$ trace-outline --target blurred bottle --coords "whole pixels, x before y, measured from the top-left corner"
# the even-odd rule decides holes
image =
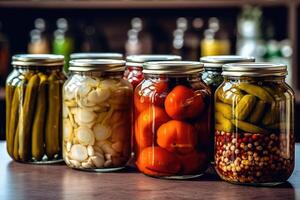
[[[208,27],[209,28],[204,31],[204,38],[201,42],[201,56],[222,55],[226,55],[230,54],[230,47],[231,49],[230,41],[227,34],[226,30],[223,30],[220,26],[219,20],[217,18],[213,17],[209,19],[208,23]]]
[[[84,27],[83,38],[82,44],[81,48],[82,52],[108,52],[109,50],[109,49],[106,37],[105,36],[101,31],[96,31],[96,28],[93,26],[89,25]]]
[[[5,85],[5,81],[8,74],[9,62],[9,42],[7,38],[3,32],[2,31],[2,24],[0,21],[0,87],[4,86]]]
[[[68,22],[65,18],[61,18],[57,20],[57,28],[54,33],[53,48],[53,53],[56,54],[64,55],[65,57],[65,64],[64,68],[65,72],[68,72],[68,63],[70,59],[70,55],[73,51],[74,53],[74,39],[69,28],[69,26]]]
[[[28,53],[33,54],[47,54],[51,52],[50,38],[46,31],[46,24],[45,20],[41,18],[37,18],[34,22],[34,29],[30,31],[30,40],[28,46]]]
[[[141,18],[136,17],[131,20],[131,28],[128,32],[128,38],[126,42],[125,47],[126,55],[139,54],[151,54],[152,52],[152,41],[151,34],[143,27],[143,23]]]
[[[247,56],[251,56],[255,57],[257,61],[262,61],[262,57],[266,54],[266,48],[264,42],[262,38],[262,32],[261,28],[262,18],[262,12],[260,8],[247,5],[247,6],[243,7],[242,11],[238,18],[237,29],[238,29],[237,42],[237,53],[238,55]]]

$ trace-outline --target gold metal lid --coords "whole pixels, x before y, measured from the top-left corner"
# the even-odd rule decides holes
[[[234,76],[241,77],[241,76],[248,77],[246,76],[253,77],[274,76],[283,76],[287,75],[287,66],[283,64],[279,64],[267,63],[260,62],[262,63],[237,63],[227,64],[223,65],[222,69],[223,69],[222,75],[225,76]]]
[[[221,70],[223,65],[225,64],[232,63],[251,62],[255,62],[255,58],[254,57],[250,57],[234,55],[221,55],[217,56],[208,56],[202,57],[200,58],[200,62],[204,63],[204,68],[212,70]]]
[[[69,71],[74,71],[83,72],[92,71],[111,72],[121,72],[125,70],[125,63],[127,63],[123,60],[103,59],[78,59],[74,60],[71,60],[69,63]]]
[[[203,72],[204,70],[203,64],[199,62],[189,61],[159,61],[157,62],[146,62],[143,66],[143,73],[150,74],[193,74]]]
[[[179,61],[182,59],[181,56],[176,55],[172,55],[156,54],[146,54],[142,55],[131,55],[126,57],[126,65],[128,66],[139,67],[143,67],[143,63],[147,62],[164,61]]]
[[[77,59],[108,59],[121,60],[123,59],[123,55],[119,53],[74,53],[70,55],[70,59],[72,60]]]
[[[12,57],[12,65],[15,66],[56,66],[60,66],[64,65],[64,57],[63,55],[45,54],[17,54]]]

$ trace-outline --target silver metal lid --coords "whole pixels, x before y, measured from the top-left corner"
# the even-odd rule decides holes
[[[262,63],[237,63],[227,64],[223,65],[222,70],[223,70],[222,75],[225,76],[234,76],[241,77],[241,76],[248,77],[246,76],[253,77],[274,76],[283,76],[287,75],[287,66],[283,64],[279,64],[267,63],[260,62]]]
[[[119,53],[74,53],[70,55],[70,59],[72,60],[77,59],[108,59],[121,60],[123,59],[123,55]]]
[[[17,54],[12,57],[12,65],[15,66],[56,66],[60,66],[64,65],[64,57],[63,55],[45,54]]]
[[[150,74],[193,74],[203,72],[204,70],[203,64],[199,62],[189,61],[159,61],[157,62],[146,62],[143,66],[143,73]]]
[[[202,57],[200,58],[200,62],[204,63],[204,67],[207,68],[214,70],[221,70],[223,65],[226,64],[231,63],[250,62],[255,62],[255,58],[253,57],[249,57],[234,55],[220,55],[218,56],[210,56]]]
[[[127,63],[123,60],[102,59],[101,59],[75,59],[77,60],[72,60],[69,62],[70,68],[69,66],[69,71],[76,71],[83,72],[92,71],[111,72],[121,72],[125,70],[125,63]]]
[[[127,66],[130,66],[143,67],[143,63],[147,62],[162,61],[179,61],[182,59],[181,56],[175,55],[170,55],[156,54],[150,55],[152,54],[145,54],[143,55],[131,55],[126,57]]]

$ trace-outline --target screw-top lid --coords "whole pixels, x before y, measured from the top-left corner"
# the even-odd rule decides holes
[[[17,54],[12,57],[12,65],[15,66],[56,66],[60,66],[64,65],[64,56],[62,55],[44,54]]]
[[[203,72],[204,70],[203,64],[199,62],[189,61],[161,61],[157,62],[146,62],[143,66],[143,73],[148,74],[179,74],[177,75],[184,74],[193,74]]]
[[[70,55],[71,60],[78,59],[108,59],[121,60],[123,59],[123,55],[119,53],[74,53]]]
[[[123,60],[102,59],[101,59],[79,59],[75,60],[71,60],[69,63],[70,67],[69,66],[69,71],[77,71],[81,72],[92,71],[111,72],[121,72],[125,70],[125,63],[127,63]]]
[[[248,77],[246,76],[253,77],[274,76],[283,76],[287,75],[287,66],[283,64],[263,63],[233,63],[231,64],[227,64],[223,65],[222,69],[223,69],[222,75],[225,76],[234,76],[241,77],[241,76]]]
[[[214,70],[219,70],[221,71],[223,65],[225,64],[232,63],[251,62],[255,62],[255,58],[253,57],[249,57],[234,55],[222,55],[218,56],[208,56],[202,57],[200,58],[200,62],[204,63],[204,65],[205,69]]]
[[[162,61],[179,61],[182,59],[181,56],[175,55],[170,55],[156,54],[150,55],[152,54],[146,55],[147,54],[143,55],[131,55],[126,57],[127,66],[130,66],[143,67],[143,63],[147,62]]]

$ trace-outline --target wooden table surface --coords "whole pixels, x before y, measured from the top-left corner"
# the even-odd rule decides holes
[[[297,144],[296,151],[296,167],[293,174],[288,181],[282,185],[275,187],[255,187],[236,185],[224,182],[215,177],[206,175],[196,180],[184,181],[166,180],[151,178],[129,169],[122,172],[114,173],[96,173],[86,172],[70,169],[63,165],[32,165],[13,162],[7,154],[6,149],[5,142],[0,142],[0,156],[1,160],[0,167],[0,200],[10,199],[15,200],[21,199],[32,200],[37,199],[42,200],[49,199],[53,200],[64,199],[80,199],[84,200],[93,199],[105,200],[106,199],[117,200],[121,199],[148,200],[156,199],[163,200],[165,199],[170,200],[176,199],[185,200],[197,199],[240,200],[253,199],[257,200],[262,199],[268,199],[273,200],[282,199],[286,200],[295,199],[300,199],[300,144]]]

